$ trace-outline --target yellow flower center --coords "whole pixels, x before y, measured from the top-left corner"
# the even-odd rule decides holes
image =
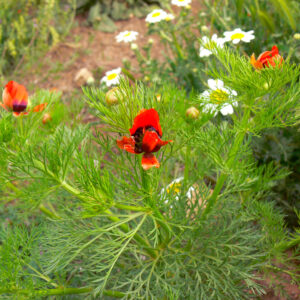
[[[210,95],[210,101],[215,104],[220,104],[228,100],[228,94],[226,92],[219,89],[212,91],[212,93]]]
[[[245,35],[242,33],[236,33],[231,36],[231,40],[240,39],[242,39]]]
[[[175,183],[170,184],[170,185],[166,190],[169,195],[171,191],[172,192],[178,194],[180,191],[181,183],[179,182]]]
[[[129,32],[125,34],[124,37],[127,37],[131,35],[131,32]]]
[[[116,78],[117,76],[117,74],[115,73],[111,73],[113,74],[107,75],[107,79],[110,80],[112,80]]]
[[[159,16],[160,16],[161,13],[159,12],[157,12],[151,15],[153,16],[151,17],[155,18]]]

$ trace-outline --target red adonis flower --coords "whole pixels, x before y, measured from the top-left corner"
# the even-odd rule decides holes
[[[252,54],[250,61],[253,66],[257,69],[261,69],[267,67],[273,66],[274,67],[276,66],[276,62],[277,60],[281,62],[280,63],[284,60],[283,59],[279,54],[279,52],[277,46],[273,46],[271,51],[266,51],[259,55],[256,61],[255,56],[256,55]]]
[[[117,144],[119,148],[128,151],[128,152],[137,154],[144,153],[142,159],[142,166],[145,171],[153,167],[158,168],[160,165],[157,159],[152,153],[159,151],[161,147],[173,141],[161,141],[162,134],[162,130],[159,121],[159,115],[155,109],[142,109],[136,117],[135,116],[133,127],[129,130],[132,137],[123,137],[122,140],[117,140]]]
[[[28,94],[26,88],[22,85],[21,85],[14,81],[9,81],[5,87],[5,88],[2,95],[2,99],[3,103],[0,103],[1,106],[5,109],[9,111],[12,111],[15,116],[19,116],[21,114],[27,114],[26,110],[28,103]],[[43,103],[33,108],[33,111],[36,112],[42,111],[46,107],[47,103]]]

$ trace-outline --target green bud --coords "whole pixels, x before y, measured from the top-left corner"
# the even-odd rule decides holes
[[[200,113],[198,109],[194,107],[191,107],[187,109],[186,114],[187,117],[192,119],[196,119],[198,118]]]
[[[294,35],[294,39],[299,40],[300,40],[300,33],[295,33]]]

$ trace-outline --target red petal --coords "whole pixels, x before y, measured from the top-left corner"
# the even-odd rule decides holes
[[[161,147],[167,144],[172,141],[162,141],[159,137],[156,132],[152,131],[146,131],[142,143],[142,148],[145,153],[157,152]]]
[[[279,53],[279,51],[276,45],[275,44],[272,48],[271,53],[272,51],[272,56],[278,55]]]
[[[133,126],[130,130],[130,134],[133,136],[138,128],[152,127],[157,131],[160,136],[162,136],[162,132],[161,127],[159,123],[159,116],[156,110],[154,109],[144,109],[139,112],[139,114],[135,117]]]
[[[160,164],[156,158],[152,153],[145,153],[142,158],[142,166],[144,170],[147,170],[153,167],[159,168],[160,166]]]
[[[12,109],[13,105],[13,102],[17,101],[18,102],[26,103],[27,106],[28,100],[28,94],[25,87],[24,86],[17,83],[18,82],[11,81],[6,84],[2,97],[4,105],[9,108]]]
[[[122,140],[117,140],[117,144],[119,148],[127,151],[128,152],[132,153],[136,153],[135,150],[135,143],[133,139],[134,138],[123,137]]]
[[[152,131],[146,131],[144,136],[143,139],[142,144],[142,148],[145,153],[149,153],[153,152],[153,151],[159,143],[160,140],[156,132]]]
[[[46,107],[48,103],[43,103],[41,104],[40,104],[36,106],[31,110],[34,112],[39,112],[43,111]]]

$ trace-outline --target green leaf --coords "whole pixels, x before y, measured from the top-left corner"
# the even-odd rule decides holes
[[[293,13],[294,8],[291,2],[290,1],[282,0],[271,0],[272,4],[273,3],[277,10],[279,14],[283,15],[286,19],[290,26],[293,30],[296,30],[296,23]]]
[[[260,20],[262,24],[266,27],[272,32],[274,32],[275,28],[275,25],[272,16],[265,11],[259,10],[257,12]]]

